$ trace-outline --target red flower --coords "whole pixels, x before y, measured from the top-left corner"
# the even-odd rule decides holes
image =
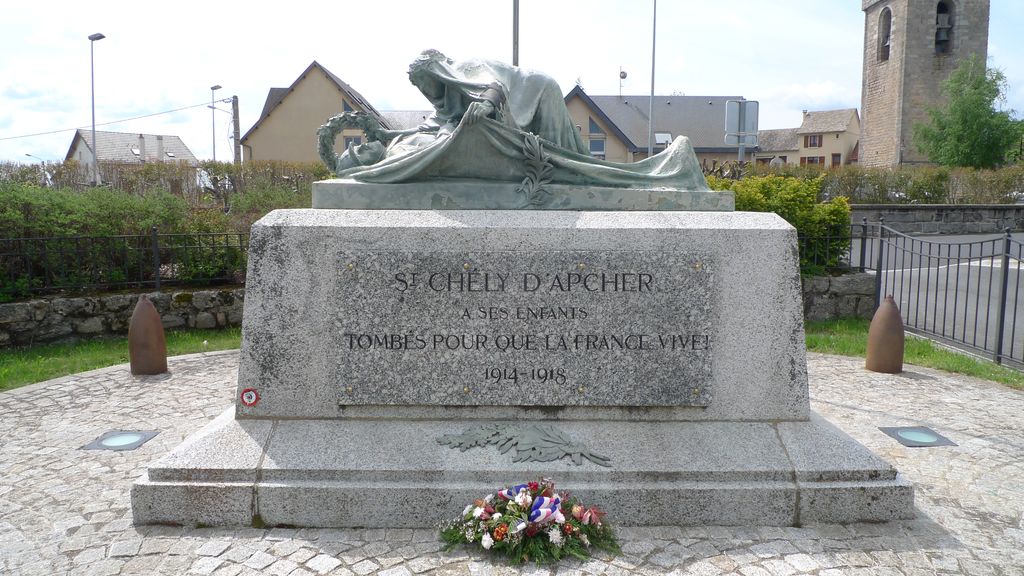
[[[538,526],[534,524],[529,524],[525,530],[526,537],[531,537],[537,534],[539,530]]]
[[[563,525],[563,531],[566,535],[570,535],[574,531],[574,527],[569,523],[568,522]]]
[[[503,541],[505,538],[508,531],[508,524],[500,524],[494,529],[493,538],[496,541]]]
[[[538,491],[539,489],[539,484],[536,482],[528,482],[528,487],[529,491],[534,493]]]

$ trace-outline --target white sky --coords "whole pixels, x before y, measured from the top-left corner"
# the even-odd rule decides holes
[[[95,43],[96,124],[210,102],[210,85],[221,84],[218,99],[239,95],[242,135],[256,122],[270,87],[288,87],[314,59],[351,85],[379,109],[422,109],[430,107],[406,78],[407,65],[423,49],[436,48],[455,58],[481,57],[512,61],[512,0],[354,1],[316,2],[293,0],[280,3],[178,0],[174,2],[47,0],[5,2],[0,21],[0,161],[35,162],[27,153],[48,160],[63,160],[74,132],[19,138],[11,137],[90,125],[89,35],[101,31],[107,38]],[[799,126],[801,109],[860,108],[863,26],[860,0],[662,0],[658,3],[656,94],[737,95],[761,101],[761,129]],[[520,65],[549,73],[567,93],[579,78],[588,94],[617,94],[619,67],[628,72],[622,91],[627,94],[650,93],[652,0],[520,0]],[[992,0],[988,64],[1003,69],[1011,88],[1006,108],[1024,111],[1024,0]],[[211,110],[201,106],[172,114],[96,127],[100,130],[178,135],[200,159],[211,157]],[[217,158],[231,160],[231,114],[216,112]]]

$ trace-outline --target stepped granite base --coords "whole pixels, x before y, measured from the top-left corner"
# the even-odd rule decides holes
[[[892,467],[810,411],[795,230],[775,214],[683,211],[588,212],[570,211],[289,210],[272,212],[253,226],[236,405],[152,466],[131,490],[135,523],[344,527],[431,527],[458,514],[468,502],[506,486],[544,476],[607,510],[613,523],[625,525],[761,524],[766,525],[892,520],[913,516],[913,489]]]
[[[893,468],[845,434],[815,415],[807,422],[687,422],[561,421],[556,426],[611,460],[611,468],[587,462],[577,468],[564,461],[517,463],[492,447],[458,451],[436,442],[441,435],[462,432],[467,421],[437,420],[235,420],[233,407],[148,470],[131,489],[135,524],[162,523],[194,525],[273,525],[327,527],[430,527],[456,516],[467,503],[512,482],[545,476],[605,510],[617,525],[761,525],[796,526],[804,523],[878,521],[912,517],[913,489]]]

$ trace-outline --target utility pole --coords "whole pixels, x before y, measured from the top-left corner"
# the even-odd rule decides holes
[[[653,156],[654,143],[653,108],[655,85],[655,69],[656,27],[657,0],[653,0],[652,44],[652,61],[651,84],[651,90],[649,106],[649,136],[648,157]]]
[[[101,33],[96,33],[89,36],[90,44],[90,71],[91,93],[92,127],[91,133],[92,149],[93,186],[99,186],[101,181],[98,166],[98,153],[96,141],[95,102],[94,48],[95,42],[106,37]]]
[[[241,155],[240,130],[239,117],[239,105],[237,95],[233,95],[232,98],[233,134],[234,154],[234,162],[235,166],[240,166],[242,160]]]
[[[519,38],[519,0],[513,0],[513,51],[512,66],[518,66]]]
[[[215,128],[216,118],[215,114],[216,110],[215,103],[215,91],[222,88],[222,86],[218,84],[210,87],[211,93],[211,106],[210,104],[212,123],[212,160],[216,162],[216,132]]]

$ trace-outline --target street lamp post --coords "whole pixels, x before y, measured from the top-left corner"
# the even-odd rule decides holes
[[[33,158],[39,161],[41,165],[42,164],[45,164],[45,160],[37,156],[33,155],[29,153],[25,153],[25,156],[28,157]]]
[[[98,186],[100,182],[97,157],[98,153],[96,145],[95,98],[94,63],[94,45],[96,41],[106,38],[102,33],[96,33],[89,36],[90,44],[90,61],[91,83],[91,99],[92,129],[91,133],[92,145],[93,175],[93,185]]]
[[[222,88],[222,86],[218,84],[210,87],[211,91],[211,102],[212,132],[212,152],[213,160],[216,161],[216,142],[215,129],[216,119],[215,114],[216,110],[215,105],[215,91]]]

